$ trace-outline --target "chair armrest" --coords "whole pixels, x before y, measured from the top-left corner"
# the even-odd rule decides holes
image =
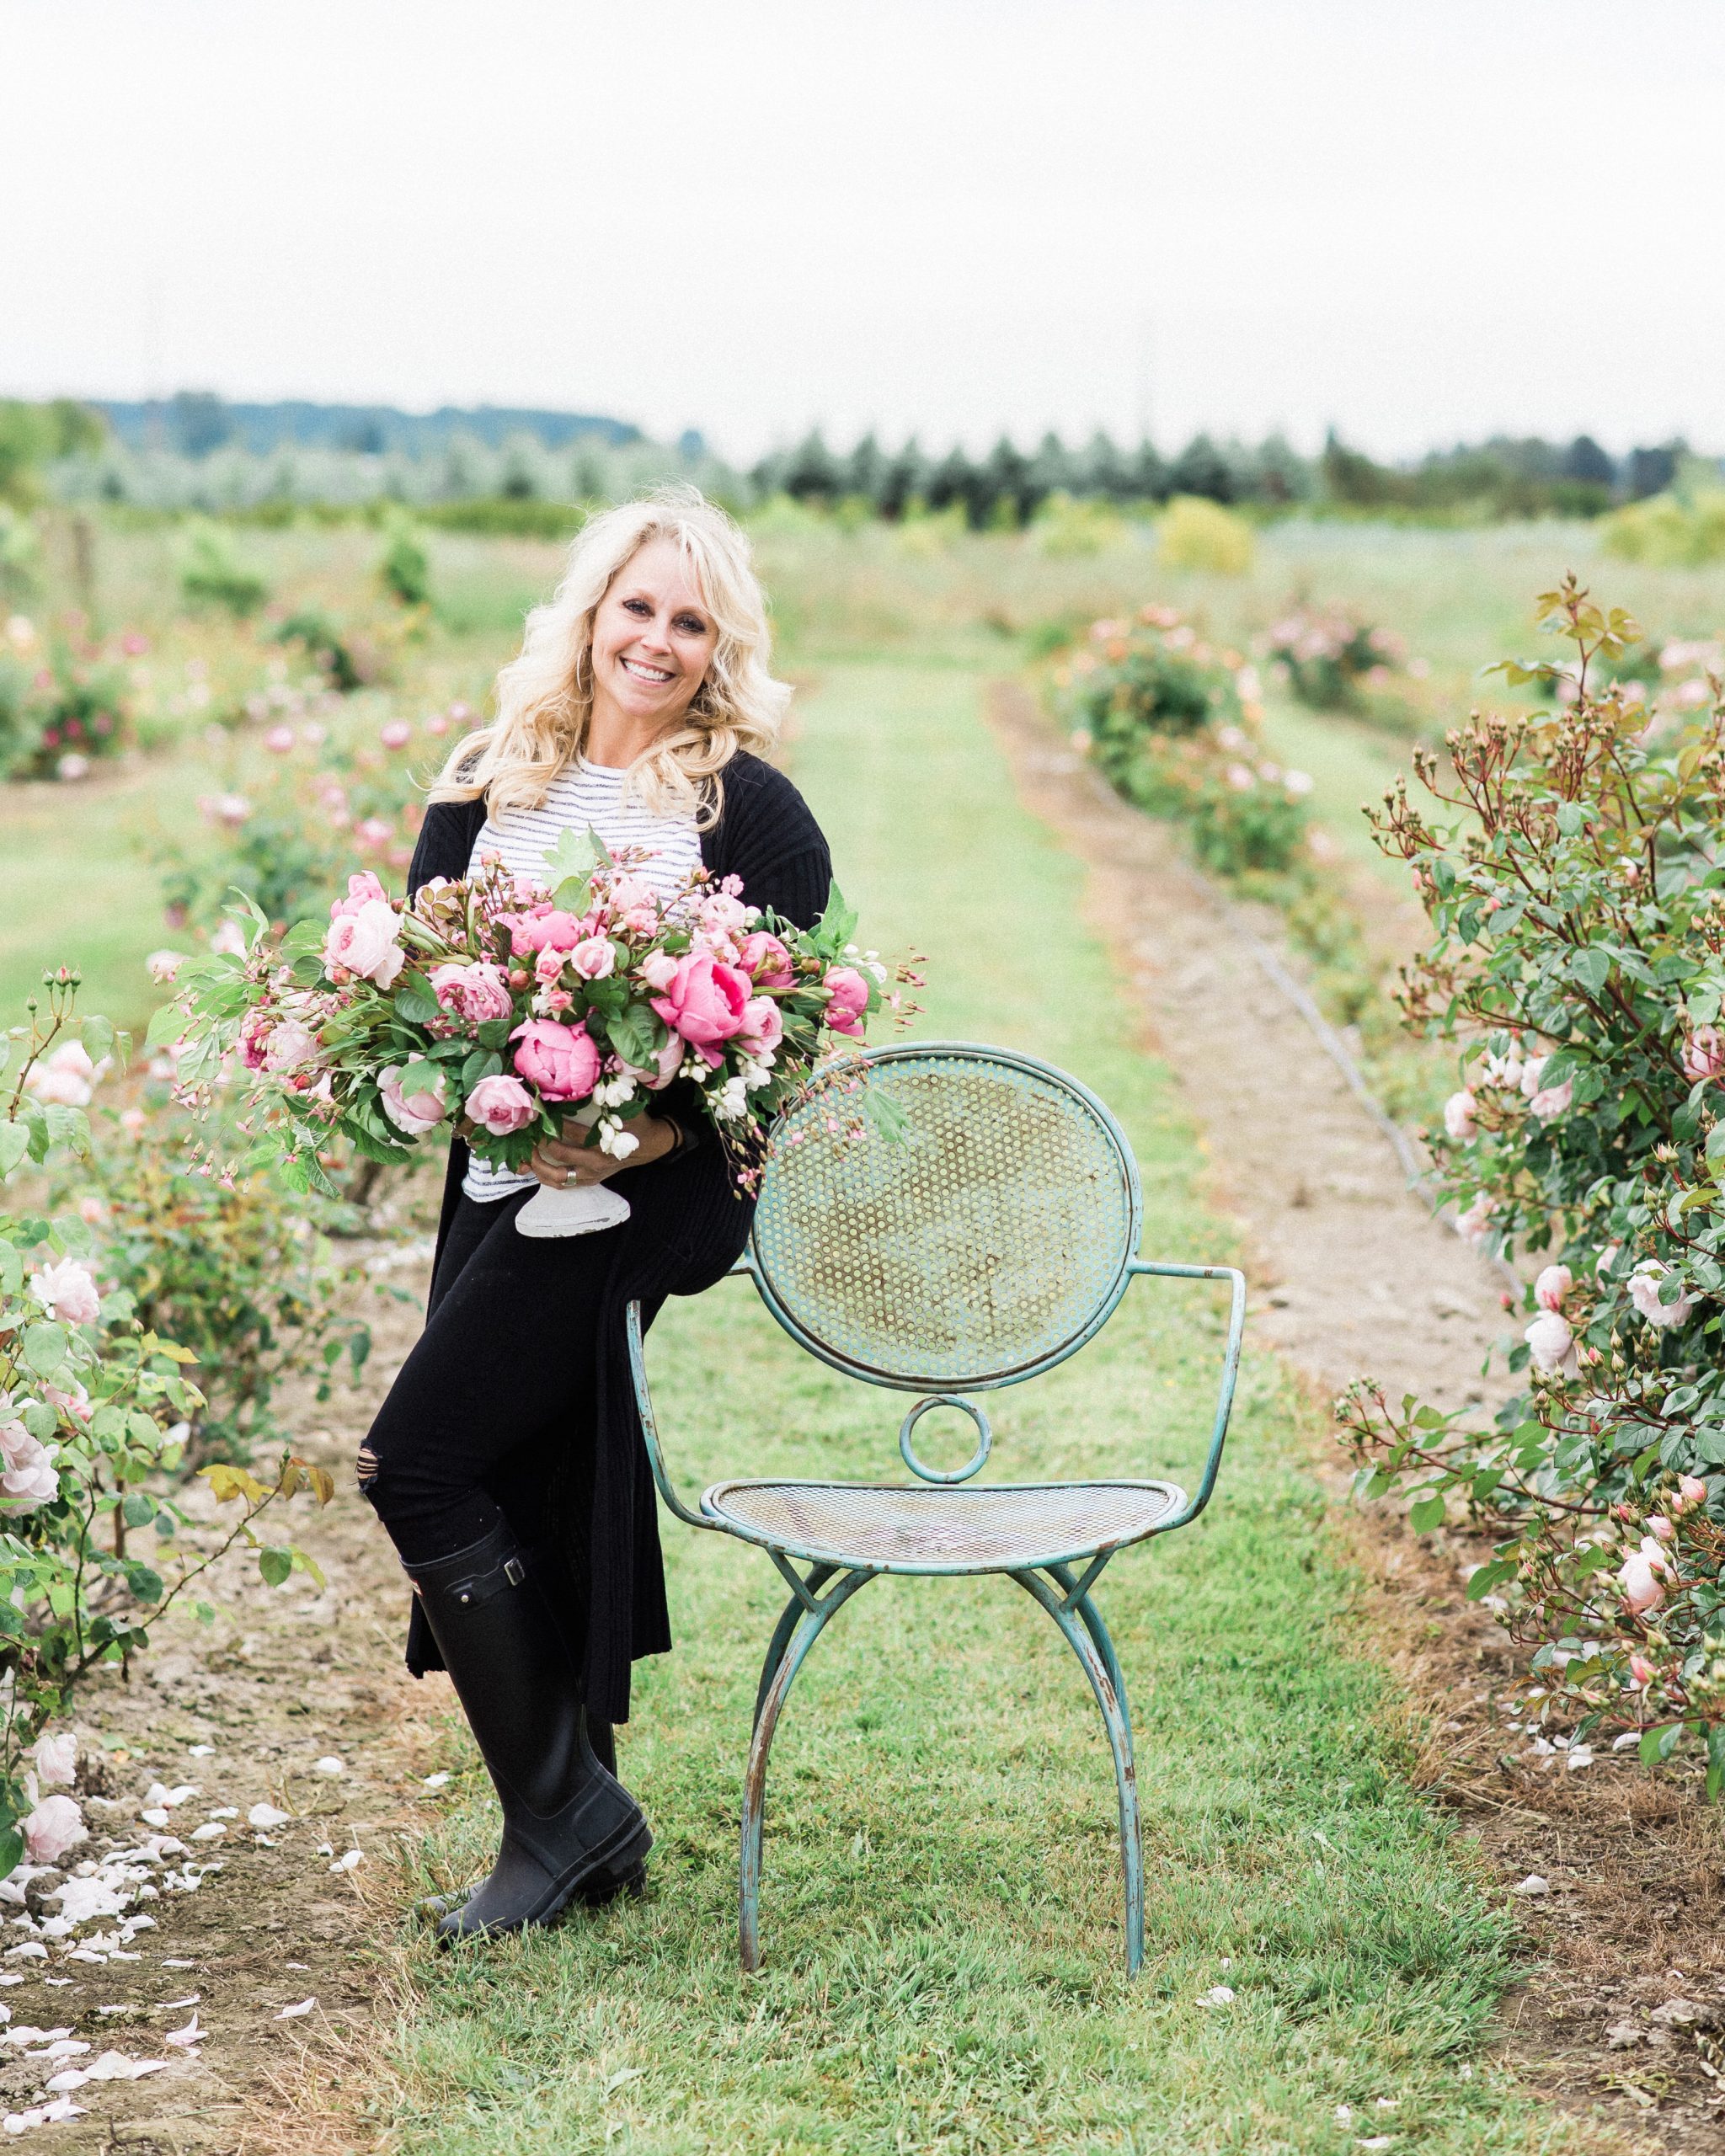
[[[629,1363],[636,1402],[654,1480],[661,1498],[674,1514],[691,1526],[706,1529],[713,1524],[687,1508],[675,1492],[663,1455],[644,1364],[644,1342],[639,1299],[631,1299],[626,1309],[626,1327]]]
[[[1208,1455],[1199,1488],[1184,1511],[1157,1529],[1160,1534],[1188,1524],[1207,1505],[1214,1489],[1229,1425],[1242,1342],[1246,1302],[1246,1280],[1242,1272],[1227,1266],[1195,1266],[1134,1258],[1128,1262],[1131,1274],[1186,1278],[1226,1280],[1231,1283],[1231,1308],[1226,1348]]]

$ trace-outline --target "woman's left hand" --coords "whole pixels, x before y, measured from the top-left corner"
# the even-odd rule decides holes
[[[602,1151],[595,1143],[585,1142],[586,1133],[571,1120],[565,1120],[563,1138],[541,1140],[529,1160],[528,1169],[542,1183],[551,1188],[579,1188],[601,1183],[621,1170],[646,1165],[660,1159],[675,1149],[679,1137],[675,1123],[645,1113],[625,1123],[625,1129],[639,1141],[637,1148],[622,1160]]]

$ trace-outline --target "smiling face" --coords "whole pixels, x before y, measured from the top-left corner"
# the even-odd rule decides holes
[[[590,733],[601,740],[621,730],[643,741],[670,730],[681,721],[704,680],[716,648],[718,625],[698,591],[681,551],[673,540],[660,536],[643,545],[614,579],[595,614],[591,651],[594,695]]]

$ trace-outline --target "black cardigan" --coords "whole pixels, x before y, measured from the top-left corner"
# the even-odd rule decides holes
[[[632,1219],[609,1235],[617,1258],[598,1309],[569,1315],[600,1328],[595,1397],[572,1404],[568,1451],[589,1458],[591,1474],[579,1476],[580,1502],[558,1505],[549,1487],[526,1505],[515,1525],[531,1541],[542,1538],[546,1518],[556,1516],[567,1545],[576,1628],[585,1637],[584,1678],[590,1711],[612,1722],[628,1719],[631,1662],[671,1646],[653,1486],[628,1366],[624,1312],[638,1298],[649,1325],[668,1294],[695,1294],[724,1276],[745,1245],[754,1205],[739,1193],[724,1149],[710,1141],[612,1178],[612,1187],[630,1199]],[[761,759],[741,752],[724,768],[722,815],[701,837],[702,860],[715,877],[739,876],[745,900],[807,928],[820,915],[832,882],[830,850],[814,816],[789,779]],[[410,896],[433,877],[465,877],[487,811],[483,800],[434,803],[427,811],[408,876]],[[468,1163],[467,1146],[451,1139],[437,1240],[440,1260]],[[443,1665],[415,1601],[406,1657],[415,1674]],[[590,1456],[582,1444],[584,1422],[592,1431]]]

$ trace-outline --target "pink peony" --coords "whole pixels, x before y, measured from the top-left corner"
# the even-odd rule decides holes
[[[42,1267],[32,1277],[31,1290],[50,1315],[74,1325],[94,1322],[99,1317],[99,1297],[95,1283],[87,1267],[77,1261],[67,1259]]]
[[[1725,1040],[1713,1025],[1706,1024],[1696,1027],[1684,1043],[1682,1061],[1685,1075],[1693,1083],[1725,1077]]]
[[[33,1865],[56,1865],[74,1848],[88,1838],[78,1805],[72,1797],[57,1793],[44,1798],[20,1823],[27,1858]]]
[[[320,1045],[318,1036],[300,1021],[290,1018],[280,1022],[269,1034],[262,1049],[263,1067],[274,1073],[284,1074],[299,1070],[317,1060]],[[250,1052],[248,1043],[242,1051],[249,1064]]]
[[[541,914],[509,917],[507,924],[510,930],[513,954],[519,958],[531,955],[547,948],[570,951],[584,939],[585,924],[567,912],[553,910]]]
[[[374,898],[363,902],[354,914],[334,920],[326,936],[323,956],[326,968],[339,967],[371,981],[377,988],[387,989],[394,982],[405,961],[398,941],[401,922],[388,902]]]
[[[795,977],[789,951],[779,938],[764,931],[754,931],[743,938],[740,947],[739,962],[742,969],[749,974],[757,988],[783,990],[794,986]]]
[[[1538,1275],[1534,1284],[1535,1301],[1542,1310],[1553,1312],[1559,1311],[1573,1283],[1570,1267],[1561,1265],[1546,1267]]]
[[[1524,1335],[1535,1366],[1544,1372],[1573,1371],[1576,1367],[1572,1330],[1567,1320],[1554,1310],[1546,1310],[1526,1328]]]
[[[65,1731],[54,1734],[40,1736],[27,1754],[40,1786],[49,1787],[72,1784],[76,1777],[78,1743],[74,1732]]]
[[[1694,1307],[1692,1299],[1682,1291],[1672,1303],[1662,1301],[1659,1283],[1669,1270],[1659,1260],[1649,1259],[1637,1265],[1628,1283],[1630,1296],[1637,1310],[1648,1323],[1661,1329],[1674,1326],[1686,1320]]]
[[[783,1036],[783,1019],[779,1006],[771,996],[752,997],[745,1006],[744,1022],[737,1037],[741,1044],[750,1054],[758,1057],[777,1049]]]
[[[370,870],[350,874],[348,880],[348,895],[344,899],[333,902],[330,908],[331,921],[355,916],[365,905],[377,901],[387,901],[387,893],[377,876]]]
[[[440,1007],[467,1023],[475,1025],[510,1017],[514,1007],[507,981],[498,967],[486,961],[478,961],[468,964],[445,963],[432,969],[429,982]]]
[[[1547,1122],[1567,1111],[1573,1102],[1573,1080],[1566,1079],[1556,1086],[1541,1088],[1533,1093],[1530,1101],[1530,1110],[1541,1122]]]
[[[1477,1136],[1477,1128],[1474,1119],[1477,1102],[1471,1089],[1463,1089],[1450,1096],[1445,1103],[1444,1119],[1448,1136],[1458,1142],[1465,1142]]]
[[[592,980],[607,978],[615,969],[615,949],[609,938],[599,935],[582,939],[569,953],[569,962],[577,974],[585,979]]]
[[[441,1070],[435,1075],[435,1089],[419,1090],[413,1096],[404,1096],[402,1088],[403,1065],[391,1065],[378,1072],[378,1084],[381,1104],[387,1117],[403,1134],[414,1138],[435,1127],[447,1113],[446,1081]]]
[[[54,1452],[37,1440],[21,1421],[14,1420],[0,1424],[0,1508],[27,1511],[53,1502],[59,1494],[59,1476],[53,1465]]]
[[[502,1136],[518,1131],[534,1118],[536,1104],[524,1086],[514,1077],[499,1075],[483,1077],[474,1085],[467,1099],[467,1113],[493,1136]]]
[[[652,1000],[651,1007],[665,1023],[695,1047],[708,1064],[716,1066],[719,1059],[713,1044],[733,1037],[740,1030],[751,985],[743,974],[708,955],[692,953],[679,960],[675,973],[664,994]]]
[[[829,1029],[854,1038],[862,1038],[868,1000],[868,984],[854,968],[841,966],[828,969],[824,982],[830,998],[824,1016]]]
[[[515,1043],[515,1062],[517,1076],[537,1087],[544,1099],[558,1102],[585,1099],[590,1093],[600,1075],[601,1059],[597,1046],[584,1028],[565,1025],[552,1020],[535,1019],[517,1027],[509,1038]]]

